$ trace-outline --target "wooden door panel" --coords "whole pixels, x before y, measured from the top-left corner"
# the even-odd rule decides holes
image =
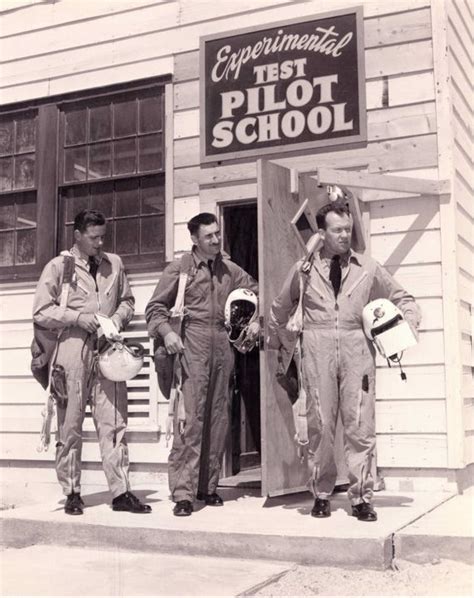
[[[302,256],[302,250],[296,237],[292,232],[289,223],[301,204],[299,195],[291,193],[290,170],[286,168],[267,161],[259,160],[257,169],[258,175],[258,229],[259,257],[260,313],[264,320],[264,338],[268,336],[267,324],[272,301],[279,293],[287,274],[294,262]],[[260,351],[262,436],[262,493],[269,497],[305,489],[308,477],[307,465],[299,463],[294,438],[295,433],[291,405],[286,393],[276,381],[277,351],[266,348]]]

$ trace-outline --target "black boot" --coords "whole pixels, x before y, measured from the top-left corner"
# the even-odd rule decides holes
[[[135,513],[150,513],[152,510],[151,506],[145,504],[140,501],[132,492],[126,492],[113,499],[112,504],[112,509],[115,511],[125,511]]]
[[[187,500],[181,500],[176,503],[173,509],[173,514],[178,517],[189,516],[193,513],[193,506],[191,501]]]
[[[73,515],[83,515],[83,508],[84,504],[82,499],[79,493],[72,492],[72,493],[68,495],[66,501],[64,509],[66,514]]]
[[[219,495],[215,492],[211,494],[207,494],[198,492],[196,498],[200,501],[204,501],[206,505],[211,506],[222,506],[224,501],[223,500]]]
[[[330,501],[326,499],[322,499],[316,498],[311,513],[312,516],[318,518],[325,518],[330,517],[331,513],[330,506]]]
[[[352,516],[356,516],[358,520],[363,521],[377,521],[377,515],[374,509],[370,503],[364,502],[356,505],[352,505]]]

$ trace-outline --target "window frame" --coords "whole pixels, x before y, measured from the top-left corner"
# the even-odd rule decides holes
[[[163,167],[159,174],[164,178],[164,244],[163,263],[148,261],[137,264],[126,264],[131,274],[152,271],[161,270],[169,260],[172,247],[172,194],[173,184],[172,151],[167,151],[172,145],[172,96],[170,75],[150,78],[79,91],[1,106],[0,111],[1,116],[27,111],[37,110],[35,177],[37,216],[36,262],[32,264],[7,266],[0,266],[0,283],[37,280],[47,262],[58,254],[59,232],[59,196],[61,188],[70,186],[77,183],[61,183],[59,161],[63,159],[60,133],[61,107],[73,103],[83,102],[118,95],[155,89],[160,89],[163,97],[162,132]],[[92,184],[99,182],[147,176],[154,176],[155,172],[149,172],[85,181],[78,184]],[[7,195],[11,192],[1,192],[0,198]],[[11,194],[24,191],[12,189]],[[32,188],[23,190],[31,193]]]

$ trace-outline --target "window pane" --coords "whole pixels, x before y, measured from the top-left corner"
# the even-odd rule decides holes
[[[14,187],[17,189],[21,189],[34,187],[34,182],[35,158],[34,154],[23,156],[19,156],[15,157],[15,174]]]
[[[13,265],[14,251],[14,235],[13,231],[8,233],[0,233],[0,266],[9,266]]]
[[[0,123],[0,155],[11,154],[13,150],[13,121],[4,121]]]
[[[137,104],[135,100],[114,104],[114,137],[121,137],[131,135],[135,135],[137,130]]]
[[[89,140],[93,141],[111,138],[111,115],[110,104],[105,106],[101,106],[90,108],[90,131]]]
[[[64,181],[81,181],[86,180],[86,148],[81,148],[69,149],[65,150],[65,170]]]
[[[15,222],[15,208],[13,200],[9,199],[2,199],[0,205],[0,230],[2,230],[14,228]]]
[[[12,158],[4,158],[0,160],[0,191],[11,190],[13,185],[13,162]]]
[[[136,172],[136,143],[135,139],[129,139],[125,140],[117,141],[114,144],[114,174],[128,174]]]
[[[164,187],[161,181],[157,180],[155,177],[151,179],[142,181],[141,190],[141,214],[164,213],[165,206]]]
[[[17,205],[17,220],[16,224],[17,228],[30,227],[36,227],[37,223],[36,207],[36,203],[35,198],[31,196],[33,194],[29,193],[30,194],[21,194],[26,196],[18,200]]]
[[[72,225],[69,225],[61,227],[59,239],[59,251],[72,249],[73,243],[73,229]]]
[[[134,255],[138,254],[138,219],[130,219],[132,220],[116,221],[116,252],[120,255]]]
[[[90,155],[89,162],[89,179],[110,177],[111,173],[111,145],[109,141],[108,143],[103,143],[91,145],[89,151]]]
[[[93,185],[91,192],[91,207],[100,211],[104,214],[107,219],[113,217],[113,188],[112,183],[105,183],[107,184]],[[112,225],[110,225],[111,229]]]
[[[106,233],[104,241],[103,250],[109,252],[118,253],[115,248],[114,241],[114,221],[108,221],[106,227]]]
[[[20,231],[17,232],[17,249],[16,264],[34,264],[35,262],[36,229],[30,229],[32,230]]]
[[[154,216],[141,219],[141,240],[140,253],[164,252],[164,216]]]
[[[32,118],[27,119],[17,120],[16,127],[16,138],[15,151],[20,152],[35,151],[36,119]]]
[[[161,101],[161,97],[151,97],[140,100],[139,111],[140,118],[139,123],[139,132],[142,133],[161,130],[162,128]]]
[[[147,135],[149,136],[139,138],[139,171],[144,172],[161,169],[162,165],[162,158],[161,135]]]
[[[67,221],[69,222],[73,221],[76,215],[81,211],[89,207],[89,193],[86,187],[81,187],[74,189],[69,189],[67,193]]]
[[[139,203],[138,180],[132,180],[130,181],[123,181],[117,182],[115,193],[116,217],[130,216],[139,214]]]
[[[68,145],[86,143],[86,123],[87,113],[85,109],[68,112],[66,113],[65,117],[66,127],[65,144]]]

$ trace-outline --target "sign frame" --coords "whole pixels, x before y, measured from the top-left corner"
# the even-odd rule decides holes
[[[287,155],[306,152],[310,150],[320,153],[324,151],[334,151],[342,149],[351,149],[367,145],[367,115],[363,12],[363,5],[321,13],[309,16],[284,20],[201,36],[199,44],[199,72],[200,88],[199,92],[200,104],[199,112],[200,118],[200,156],[201,164],[216,164],[222,161],[239,160],[255,157],[261,158],[268,157],[276,157],[275,154]],[[218,154],[206,155],[206,86],[205,55],[206,43],[220,39],[224,40],[229,37],[235,37],[247,33],[260,32],[281,27],[347,15],[355,15],[357,42],[357,57],[358,79],[357,84],[359,104],[358,116],[359,120],[359,133],[330,139],[325,139],[276,145],[272,147],[255,147],[243,150],[224,152]]]

